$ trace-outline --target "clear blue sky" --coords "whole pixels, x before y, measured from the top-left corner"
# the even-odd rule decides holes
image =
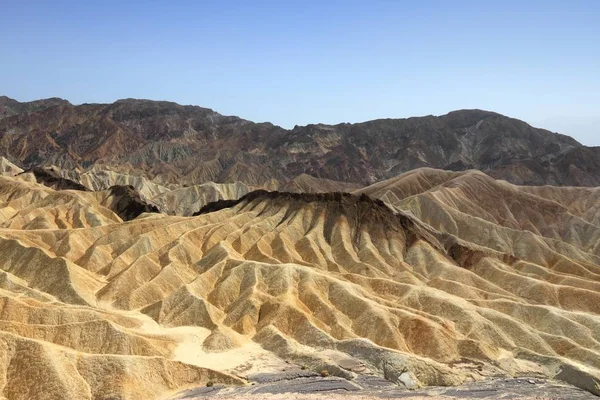
[[[296,124],[354,122],[378,118],[439,114],[462,108],[483,108],[519,118],[533,124],[572,135],[587,145],[600,145],[600,1],[522,1],[326,1],[93,1],[18,1],[0,0],[0,93],[21,101],[58,96],[77,104],[85,102],[109,102],[126,97],[145,98],[200,105],[255,121],[269,121],[289,128]]]

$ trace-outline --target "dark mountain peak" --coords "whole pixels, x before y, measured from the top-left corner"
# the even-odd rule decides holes
[[[106,106],[105,113],[113,119],[117,121],[137,120],[149,118],[156,119],[163,117],[175,118],[175,120],[192,119],[192,122],[202,120],[204,125],[238,123],[243,123],[248,122],[236,116],[225,116],[209,108],[191,105],[181,105],[175,102],[128,98],[119,100]]]
[[[496,117],[507,118],[498,113],[479,109],[463,109],[454,111],[438,117],[453,128],[466,128],[475,125],[481,121],[487,119]]]
[[[207,112],[216,113],[211,109],[195,105],[182,105],[178,103],[169,101],[132,98],[126,98],[124,99],[120,99],[111,104],[106,105],[110,108],[120,108],[124,107],[141,108],[149,108],[157,110],[177,110],[181,111],[192,110],[203,110]]]
[[[3,95],[1,95],[0,98],[0,104],[6,104],[19,103],[18,101],[7,96]]]
[[[56,97],[46,99],[42,99],[28,102],[21,102],[6,96],[0,96],[0,119],[20,114],[42,111],[48,108],[56,106],[69,106],[72,104],[66,100]]]
[[[37,104],[49,104],[66,103],[70,104],[69,101],[58,97],[54,97],[43,99],[39,99],[27,102],[20,102],[17,100],[4,95],[0,96],[0,104],[8,103],[13,104],[20,104],[24,106],[28,105]]]
[[[498,134],[512,133],[512,136],[523,137],[534,135],[540,140],[557,142],[572,146],[583,146],[578,141],[568,136],[556,133],[543,129],[534,127],[524,121],[494,112],[477,109],[465,109],[453,111],[439,117],[445,123],[453,129],[465,129],[474,128],[473,132],[477,135],[485,134],[489,130],[496,130]]]

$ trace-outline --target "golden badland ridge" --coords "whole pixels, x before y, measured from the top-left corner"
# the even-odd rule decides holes
[[[125,222],[115,209],[115,190],[59,190],[37,183],[36,176],[3,163],[5,176],[0,177],[0,395],[6,399],[165,398],[181,390],[210,383],[246,384],[233,367],[256,354],[266,354],[351,379],[356,373],[342,368],[340,360],[355,359],[368,369],[402,385],[454,385],[496,374],[533,373],[566,381],[600,395],[600,188],[516,186],[475,171],[455,172],[421,168],[351,193],[314,194],[253,191],[241,184],[182,188],[152,194],[152,199],[162,198],[174,213],[187,214],[212,199],[233,199],[212,204],[193,217],[146,213]],[[332,185],[303,176],[295,184],[303,191],[331,190]]]
[[[292,193],[257,191],[243,185],[193,187],[163,190],[146,183],[144,199],[159,199],[175,214],[189,214],[210,200],[232,199],[210,204],[195,217],[146,212],[126,222],[115,209],[116,192],[101,185],[100,178],[90,176],[85,186],[99,191],[59,190],[40,184],[32,173],[21,173],[4,162],[5,176],[0,176],[0,397],[10,399],[166,398],[182,390],[211,382],[235,385],[246,384],[234,367],[257,354],[282,359],[351,379],[358,373],[342,368],[345,358],[360,362],[371,371],[404,386],[454,385],[492,375],[531,373],[561,379],[599,395],[600,365],[600,188],[516,186],[476,171],[452,172],[421,168],[350,193]],[[304,192],[330,190],[336,185],[302,176],[294,184]],[[139,178],[117,178],[127,185]]]

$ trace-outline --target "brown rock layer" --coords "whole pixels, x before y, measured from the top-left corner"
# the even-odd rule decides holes
[[[19,103],[4,97],[0,103],[0,154],[27,168],[54,165],[65,170],[86,170],[97,167],[149,179],[158,184],[198,185],[209,182],[226,183],[241,182],[246,185],[274,189],[273,183],[286,190],[303,191],[345,191],[393,177],[415,168],[428,167],[456,170],[478,169],[497,179],[503,179],[518,184],[539,185],[600,186],[600,148],[585,147],[572,138],[532,127],[521,121],[483,110],[459,110],[446,115],[401,119],[384,119],[354,124],[323,125],[317,124],[286,130],[268,123],[257,124],[235,117],[223,116],[209,109],[166,102],[126,99],[110,104],[86,104],[75,106],[63,100],[51,99],[28,103]]]

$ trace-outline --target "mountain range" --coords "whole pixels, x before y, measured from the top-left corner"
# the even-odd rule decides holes
[[[224,116],[206,108],[179,105],[171,102],[127,99],[110,104],[89,104],[75,105],[57,98],[21,103],[6,97],[0,97],[0,153],[12,162],[26,169],[36,166],[55,166],[64,170],[84,172],[94,168],[141,176],[163,185],[195,185],[208,182],[223,183],[242,182],[247,185],[281,189],[302,174],[315,178],[364,186],[422,167],[459,171],[477,169],[495,178],[517,184],[532,185],[600,186],[600,147],[585,147],[570,137],[535,128],[521,121],[490,112],[478,110],[460,110],[441,116],[431,116],[402,119],[385,119],[353,124],[344,123],[336,125],[314,124],[287,130],[269,123],[254,123],[234,116]]]

